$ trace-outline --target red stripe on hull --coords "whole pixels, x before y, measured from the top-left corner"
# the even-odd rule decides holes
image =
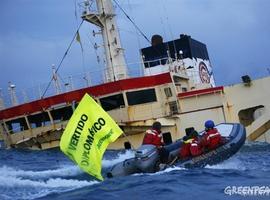
[[[161,74],[152,76],[141,77],[126,79],[108,83],[103,84],[91,87],[81,89],[61,94],[24,104],[13,107],[0,111],[0,119],[7,119],[26,114],[30,114],[36,112],[41,111],[55,105],[63,103],[70,103],[75,100],[76,102],[80,101],[84,94],[88,93],[96,97],[110,94],[120,92],[126,90],[138,89],[143,88],[152,87],[172,82],[171,78],[170,73]]]
[[[195,90],[182,93],[179,93],[178,96],[180,98],[186,98],[195,96],[200,95],[208,94],[218,92],[223,92],[224,87],[223,86],[219,86],[221,87],[207,88],[208,89]]]

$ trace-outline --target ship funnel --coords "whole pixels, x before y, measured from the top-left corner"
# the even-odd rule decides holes
[[[151,39],[151,45],[154,46],[158,45],[163,43],[163,39],[162,36],[155,34],[157,35],[153,35]]]
[[[190,37],[192,36],[184,34],[180,34],[180,38],[186,38],[184,37],[188,38],[192,38]]]

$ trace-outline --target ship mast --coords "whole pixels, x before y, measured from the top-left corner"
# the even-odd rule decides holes
[[[85,3],[85,7],[86,9],[83,14],[82,17],[84,20],[97,26],[101,29],[101,32],[103,40],[103,45],[105,50],[106,64],[106,81],[109,82],[113,81],[127,78],[127,71],[126,64],[124,56],[124,50],[121,45],[119,33],[117,27],[115,15],[113,5],[111,0],[96,0],[97,11],[92,11],[90,8],[94,0],[86,0]]]

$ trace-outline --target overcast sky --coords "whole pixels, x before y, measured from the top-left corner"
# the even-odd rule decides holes
[[[210,59],[214,68],[214,74],[217,85],[226,85],[240,82],[242,75],[248,74],[253,78],[270,75],[266,68],[270,68],[270,0],[146,0],[118,0],[131,17],[149,38],[154,34],[159,34],[163,36],[165,41],[178,38],[181,32],[187,34],[207,45]],[[29,88],[48,82],[51,76],[51,64],[58,65],[77,28],[80,19],[76,19],[75,14],[75,0],[0,0],[0,87],[6,93],[9,80],[16,85],[18,90]],[[95,52],[91,46],[95,42],[100,43],[100,39],[92,37],[92,30],[96,29],[91,25],[84,23],[80,31],[84,50],[83,56],[78,43],[74,43],[59,72],[62,78],[72,75],[79,76],[85,71],[96,71],[98,66]],[[143,38],[136,33],[134,28],[118,8],[117,10],[119,27],[123,46],[126,51],[127,63],[139,62],[139,48],[145,47],[149,45]],[[80,15],[80,9],[76,8],[78,15]]]

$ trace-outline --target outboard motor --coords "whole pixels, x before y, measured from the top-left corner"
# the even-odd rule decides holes
[[[107,174],[107,177],[110,178],[114,177],[125,176],[136,173],[145,172],[155,172],[156,170],[157,161],[159,160],[159,154],[157,149],[156,146],[152,145],[142,145],[135,153],[135,157],[128,159],[113,166]]]
[[[135,156],[135,164],[137,168],[138,169],[142,172],[155,172],[156,170],[157,161],[159,160],[159,154],[157,149],[156,146],[152,145],[143,145],[136,151]]]

